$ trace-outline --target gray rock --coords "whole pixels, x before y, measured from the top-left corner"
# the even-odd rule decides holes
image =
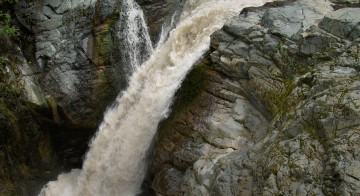
[[[158,193],[165,195],[181,195],[181,183],[183,175],[181,172],[173,168],[168,169],[166,167],[162,172],[158,173],[156,177],[155,175],[154,181],[152,185],[153,190],[154,190]],[[163,182],[163,180],[166,180],[166,183]]]
[[[279,44],[279,40],[278,40],[270,35],[268,34],[267,33],[264,37],[264,45],[263,49],[265,54],[269,54],[274,52],[278,50]]]
[[[36,40],[36,60],[42,75],[40,83],[45,86],[45,91],[53,96],[57,104],[60,105],[64,111],[65,124],[95,129],[110,98],[115,97],[118,91],[124,84],[117,81],[113,77],[119,78],[117,74],[112,75],[114,71],[106,68],[110,63],[110,52],[113,46],[108,43],[116,42],[109,39],[111,28],[109,23],[113,24],[117,18],[112,15],[116,6],[101,6],[99,10],[95,10],[95,0],[89,0],[76,1],[66,0],[58,2],[52,1],[45,1],[43,4],[39,2],[29,2],[21,1],[16,6],[18,18],[29,26],[31,31],[35,34]],[[112,18],[104,24],[98,22],[94,25],[93,20],[98,21],[107,19],[106,17]],[[104,90],[102,94],[93,92],[101,86]],[[104,18],[94,18],[95,11],[99,12],[97,16],[101,15]],[[98,103],[98,100],[108,100],[103,103]],[[102,5],[107,4],[107,1],[101,1]],[[78,112],[73,112],[75,106]],[[106,69],[106,75],[102,72]],[[102,71],[98,72],[100,66]]]
[[[248,49],[249,51],[249,47],[246,43],[239,41],[238,41],[234,43],[229,43],[229,45],[228,49],[229,49],[234,53],[232,54],[236,54],[236,55],[246,59],[247,58],[248,58],[249,53]]]
[[[355,4],[360,2],[357,0],[330,0],[331,2],[338,3],[346,3]]]
[[[337,192],[332,192],[330,188],[325,190],[329,193],[335,193],[345,195],[354,195],[359,194],[359,189],[356,187],[359,187],[359,175],[358,173],[360,165],[359,164],[359,154],[358,145],[360,134],[353,133],[349,132],[349,133],[342,136],[336,139],[332,142],[333,146],[330,150],[330,164],[328,168],[328,172],[327,177],[333,175],[338,176],[339,183],[339,188]]]
[[[248,35],[251,31],[248,28],[253,26],[257,24],[261,21],[261,17],[263,16],[264,12],[261,11],[257,12],[251,12],[247,14],[246,18],[241,17],[239,16],[235,16],[227,21],[222,29],[226,32],[236,37],[240,36],[244,36]]]
[[[341,54],[337,60],[337,63],[341,66],[350,67],[354,68],[359,71],[360,69],[360,57],[357,55],[360,47],[360,44],[356,43],[355,42],[352,46],[348,47],[346,51],[342,54]]]
[[[32,76],[24,76],[21,81],[22,85],[23,85],[25,98],[30,102],[41,107],[49,107],[48,104],[44,90],[41,87],[36,77]]]
[[[71,5],[72,7],[71,2],[71,0],[63,0],[60,6],[56,9],[56,13],[60,14],[64,14],[64,13],[69,11],[70,9],[71,11]]]
[[[212,44],[211,46],[217,49],[219,45],[219,43],[220,39],[223,43],[225,41],[227,43],[231,43],[235,38],[229,34],[224,31],[220,30],[216,31],[216,32],[212,34],[211,38],[212,40],[211,44]]]
[[[300,51],[302,54],[309,55],[318,55],[323,57],[328,56],[336,57],[343,53],[345,51],[346,47],[346,43],[337,37],[319,33],[314,33],[316,34],[307,34],[300,45]]]
[[[358,40],[356,39],[360,38],[360,25],[358,24],[352,31],[349,36],[350,40]]]
[[[53,11],[53,9],[47,6],[43,6],[42,10],[42,14],[46,16],[44,17],[50,18],[48,19],[55,18],[57,14]]]
[[[51,15],[53,16],[49,19],[48,19],[45,21],[37,23],[35,27],[34,25],[32,29],[34,32],[35,33],[40,33],[40,32],[52,30],[58,27],[63,24],[63,19],[61,15]]]
[[[115,34],[121,34],[122,29],[116,29],[114,25],[119,17],[119,9],[123,1],[69,0],[55,0],[34,1],[20,0],[11,6],[8,1],[0,1],[2,12],[11,11],[13,23],[20,29],[21,35],[11,40],[1,37],[0,42],[5,45],[0,50],[0,56],[5,58],[0,67],[1,82],[0,119],[0,165],[5,166],[0,168],[0,182],[1,186],[0,195],[36,195],[40,186],[38,181],[45,182],[54,177],[60,168],[77,167],[81,164],[82,157],[87,147],[87,142],[96,129],[103,116],[103,112],[120,91],[127,86],[127,78],[124,72],[127,66],[119,63],[117,47],[120,43]],[[165,2],[160,0],[141,1],[147,20],[151,22],[150,27],[154,41],[159,37],[163,23],[169,23],[174,12],[180,13],[184,1],[176,0],[169,0]],[[185,167],[194,161],[199,154],[187,151],[177,151],[176,166]],[[4,154],[5,150],[2,146],[17,150],[9,152],[12,160],[14,152],[20,159],[13,158],[17,168],[13,167],[9,155]],[[63,161],[63,165],[54,167],[51,161]],[[36,172],[45,169],[50,170],[51,175],[44,172],[39,176]],[[10,176],[24,181],[13,182]],[[176,171],[166,176],[179,176]],[[50,142],[50,138],[56,138],[56,144]],[[7,180],[6,187],[3,190],[3,180]],[[17,141],[15,145],[7,142]],[[25,160],[31,160],[31,165]],[[187,155],[182,158],[180,154]],[[22,165],[18,169],[17,164]],[[44,181],[43,176],[47,176]]]
[[[329,1],[321,0],[297,0],[284,6],[250,9],[237,16],[230,19],[221,30],[217,31],[212,37],[212,51],[209,58],[215,70],[207,71],[206,85],[193,102],[181,106],[185,111],[170,116],[171,122],[165,122],[164,127],[182,127],[177,129],[181,136],[181,145],[173,145],[177,152],[200,152],[195,156],[191,156],[185,164],[179,164],[183,174],[181,186],[182,195],[357,195],[360,189],[359,180],[359,134],[360,122],[359,43],[357,29],[349,32],[346,38],[337,35],[335,30],[328,30],[323,27],[327,19],[323,19],[326,14],[333,15],[332,8]],[[343,24],[333,26],[333,29],[350,24],[358,18],[353,12],[334,16],[332,20],[336,21],[340,18],[348,18]],[[169,141],[160,138],[161,145],[156,145],[156,152],[164,151]],[[172,153],[168,151],[166,162],[173,162]],[[178,134],[168,131],[169,138],[176,138]],[[156,167],[161,168],[162,164],[156,161]],[[165,154],[155,153],[155,158]],[[192,130],[185,133],[180,130]]]
[[[117,0],[116,1],[110,0],[102,0],[101,2],[100,0],[99,7],[100,11],[99,12],[99,19],[101,20],[105,20],[105,19],[113,14],[118,14],[118,10],[121,5],[121,1]]]
[[[360,8],[344,8],[330,13],[325,16],[324,20],[320,23],[320,27],[329,32],[341,38],[348,38],[352,40],[359,38],[359,32],[360,12]]]
[[[290,37],[294,35],[300,31],[305,31],[312,25],[317,25],[319,21],[323,18],[324,14],[332,10],[329,3],[325,1],[321,0],[315,2],[306,0],[301,0],[294,3],[284,7],[274,8],[270,8],[264,15],[262,19],[264,26],[268,28],[275,33],[279,33],[288,37]]]
[[[149,32],[153,43],[156,43],[160,37],[159,37],[162,32],[164,27],[166,34],[166,29],[169,30],[171,29],[168,27],[173,27],[172,25],[176,24],[177,19],[178,20],[184,5],[186,1],[184,0],[135,0],[142,8],[146,17],[146,21],[149,28]]]
[[[56,48],[50,43],[52,42],[47,41],[45,42],[38,42],[36,45],[38,51],[36,52],[36,56],[37,58],[41,57],[45,57],[50,58],[57,52]]]
[[[289,7],[281,8],[271,8],[264,14],[262,23],[263,22],[265,27],[270,28],[274,31],[287,36],[290,37],[297,33],[302,27],[302,22],[305,18],[303,14],[302,10],[300,7],[288,6]]]
[[[55,9],[61,5],[61,1],[55,0],[44,0],[43,4],[45,5],[49,5],[50,6],[54,9]]]

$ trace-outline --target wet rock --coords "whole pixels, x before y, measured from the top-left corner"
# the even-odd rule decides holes
[[[112,1],[114,0],[102,0],[98,2],[99,6],[98,20],[100,21],[105,20],[112,15],[113,15],[117,16],[115,15],[119,14],[119,10],[122,3],[118,0]]]
[[[0,126],[0,160],[1,170],[0,195],[35,195],[39,188],[63,169],[81,166],[82,159],[87,147],[87,143],[96,130],[106,108],[121,90],[127,86],[128,64],[118,63],[119,45],[120,41],[118,35],[123,29],[118,29],[114,26],[119,18],[119,13],[122,1],[93,0],[31,1],[20,0],[13,4],[8,1],[0,1],[1,10],[11,14],[13,24],[20,29],[21,36],[9,39],[1,37],[0,42],[3,47],[0,51],[1,63],[0,69],[1,73]],[[154,8],[159,15],[155,15],[151,12],[147,12],[147,19],[155,24],[153,36],[157,37],[161,30],[161,24],[170,20],[172,15],[180,7],[181,1],[168,1],[167,6],[163,7],[162,2],[145,2],[144,8]],[[25,179],[32,183],[24,183],[20,179]],[[5,152],[8,147],[12,149],[9,153]],[[11,193],[11,190],[24,192]],[[51,169],[56,164],[58,169]]]
[[[247,13],[247,15],[246,19],[243,18],[239,16],[235,16],[227,21],[223,27],[224,31],[236,37],[239,36],[243,36],[247,35],[252,31],[248,28],[258,24],[260,21],[261,23],[261,18],[264,13],[263,11],[258,11],[260,12],[251,12]]]
[[[146,18],[149,29],[150,36],[154,44],[158,41],[163,30],[162,31],[163,27],[165,31],[171,27],[171,25],[175,24],[178,18],[181,13],[182,8],[186,0],[136,0],[143,9],[144,13],[147,17]]]
[[[169,168],[171,169],[165,169],[158,173],[153,182],[152,187],[156,192],[161,194],[164,195],[170,195],[168,196],[175,195],[181,195],[181,182],[183,175],[181,172],[173,168]],[[160,180],[164,180],[165,181],[160,181]]]
[[[54,177],[60,168],[56,160],[57,156],[51,153],[49,131],[52,124],[52,116],[48,114],[49,105],[43,89],[38,82],[38,71],[34,65],[28,61],[27,57],[24,51],[29,48],[22,49],[19,43],[7,37],[0,37],[0,43],[2,46],[0,49],[1,64],[0,69],[0,155],[0,195],[36,195],[44,182]]]
[[[118,57],[121,52],[119,46],[123,40],[118,36],[122,30],[116,26],[122,1],[96,1],[92,0],[78,1],[65,0],[61,2],[49,1],[37,2],[20,1],[15,7],[17,19],[35,35],[36,43],[36,62],[33,62],[42,76],[39,81],[48,95],[54,97],[64,116],[63,122],[72,128],[89,129],[96,129],[106,107],[126,85],[128,74],[131,70],[128,65],[123,65]],[[153,1],[155,2],[140,2],[145,11],[146,19],[155,25],[154,27],[150,25],[150,29],[154,31],[153,38],[157,37],[161,30],[160,24],[170,20],[171,16],[179,7],[182,2],[170,1],[164,6],[158,6],[164,2]],[[152,15],[155,11],[158,15]]]

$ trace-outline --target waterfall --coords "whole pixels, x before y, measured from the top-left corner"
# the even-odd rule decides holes
[[[120,45],[121,65],[128,65],[130,69],[127,74],[130,76],[140,65],[148,59],[153,50],[152,44],[142,10],[138,4],[133,0],[124,0],[124,1],[121,7],[119,19],[116,25],[115,29],[119,29],[116,34],[120,41]]]
[[[267,1],[263,0],[188,0],[181,15],[176,28],[171,31],[166,41],[157,47],[148,60],[134,72],[130,79],[128,88],[118,96],[115,106],[107,111],[97,133],[93,139],[83,164],[82,170],[74,170],[67,174],[60,175],[57,181],[49,182],[41,191],[40,196],[53,196],[57,195],[76,196],[113,196],[117,195],[126,196],[132,196],[141,192],[140,187],[146,172],[146,154],[154,136],[159,122],[167,115],[175,92],[195,61],[208,49],[210,42],[210,35],[216,30],[222,27],[226,19],[238,13],[242,8],[250,6],[259,6]]]

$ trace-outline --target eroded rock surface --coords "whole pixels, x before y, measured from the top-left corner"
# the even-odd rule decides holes
[[[334,10],[329,1],[321,0],[299,0],[290,2],[269,4],[260,8],[249,8],[227,22],[224,27],[212,36],[211,51],[208,57],[191,72],[179,93],[170,117],[162,124],[153,154],[153,159],[150,172],[155,178],[152,184],[153,189],[160,195],[355,195],[360,194],[359,170],[360,106],[360,56],[358,32],[360,8],[347,8]]]
[[[44,0],[40,1],[32,0],[24,0],[14,1],[0,0],[0,11],[11,15],[11,25],[15,25],[19,30],[20,36],[7,37],[0,35],[0,90],[0,195],[36,195],[43,184],[57,176],[61,172],[72,168],[81,166],[83,155],[88,147],[87,143],[99,124],[106,108],[122,89],[126,87],[129,74],[129,64],[123,62],[121,54],[127,52],[120,46],[123,42],[123,27],[118,25],[124,1],[120,0]],[[138,1],[144,10],[156,10],[158,15],[154,15],[149,11],[145,13],[145,18],[150,23],[153,40],[157,40],[160,32],[162,23],[170,21],[172,14],[180,8],[181,1],[166,1],[166,5],[162,5],[162,0],[153,1]]]
[[[123,26],[118,25],[120,17],[123,1],[93,0],[67,0],[60,2],[50,1],[19,1],[15,6],[15,16],[24,27],[35,36],[35,62],[31,62],[34,66],[35,73],[40,75],[39,79],[43,90],[55,100],[64,117],[64,123],[73,128],[95,129],[106,107],[122,89],[126,87],[128,78],[131,70],[129,63],[122,63],[121,54],[125,52],[121,46],[124,39],[121,35]],[[139,1],[145,11],[146,20],[150,23],[152,39],[157,40],[162,28],[160,24],[169,23],[174,12],[180,9],[181,1],[168,1],[165,5],[159,6],[164,1],[153,1],[149,2]],[[154,16],[151,11],[159,14]]]

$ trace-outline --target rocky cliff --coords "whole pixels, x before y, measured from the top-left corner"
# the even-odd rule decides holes
[[[123,39],[122,35],[123,27],[120,22],[123,0],[63,0],[59,1],[49,0],[21,0],[17,1],[3,0],[0,3],[0,12],[11,15],[11,25],[15,26],[20,32],[19,36],[6,36],[0,35],[0,63],[0,90],[0,195],[36,195],[42,186],[48,181],[55,178],[61,171],[65,171],[75,167],[81,167],[83,155],[87,148],[89,139],[93,134],[102,118],[105,109],[115,98],[118,93],[127,86],[127,78],[129,74],[129,65],[123,62],[121,58],[123,51]],[[137,1],[145,12],[147,22],[151,25],[150,33],[154,44],[158,39],[163,23],[169,24],[174,12],[180,10],[182,5],[182,1],[171,1],[164,3],[160,0],[151,1]]]
[[[208,54],[191,72],[178,93],[171,116],[161,124],[152,156],[152,162],[149,174],[153,179],[152,187],[158,195],[337,195],[360,195],[360,185],[360,51],[360,10],[358,1],[352,1],[299,0],[271,3],[259,8],[244,9],[240,15],[229,20],[224,27],[212,36],[211,49]]]
[[[240,15],[229,20],[226,25],[212,36],[211,49],[189,74],[178,93],[170,117],[159,125],[159,132],[154,145],[147,184],[159,195],[358,195],[360,188],[360,117],[360,14],[360,3],[356,0],[290,0],[274,2],[259,8],[246,8]],[[106,108],[126,84],[129,66],[121,60],[122,46],[121,27],[119,20],[123,0],[93,0],[22,0],[17,1],[0,0],[0,10],[11,15],[13,24],[19,28],[21,36],[8,37],[0,36],[0,63],[0,195],[36,195],[43,184],[56,177],[59,172],[75,167],[80,167],[89,139],[96,129]],[[152,41],[157,42],[164,21],[168,25],[173,14],[180,12],[183,0],[137,0],[146,16]]]

